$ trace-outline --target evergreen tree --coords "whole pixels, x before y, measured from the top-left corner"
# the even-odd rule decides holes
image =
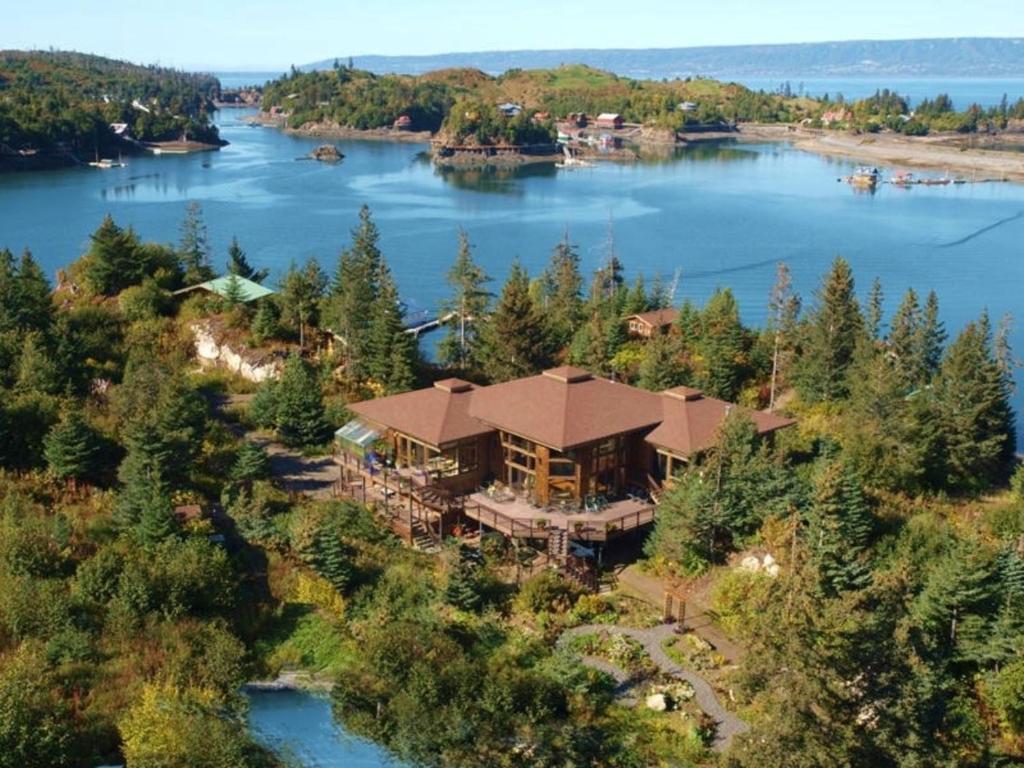
[[[354,575],[352,564],[353,553],[342,540],[339,528],[334,518],[327,518],[318,528],[313,541],[313,566],[317,573],[327,580],[338,592],[343,594],[350,584]]]
[[[0,247],[0,334],[5,334],[19,330],[17,271],[13,255],[9,249]]]
[[[234,274],[229,274],[224,296],[223,297],[223,303],[227,309],[232,309],[238,307],[243,306],[245,302],[245,294],[240,280],[238,276]]]
[[[548,363],[544,323],[530,295],[529,277],[517,259],[513,263],[509,277],[504,286],[495,310],[483,327],[484,341],[482,352],[482,365],[484,373],[494,382],[505,381],[536,373]]]
[[[92,479],[97,471],[100,446],[98,435],[86,421],[78,409],[72,407],[65,409],[60,422],[49,430],[44,443],[44,453],[50,473],[58,479],[73,482]]]
[[[701,320],[702,333],[698,345],[698,350],[705,363],[699,381],[704,391],[711,396],[731,401],[736,399],[745,374],[745,362],[746,356],[744,330],[740,322],[738,306],[730,289],[719,289],[712,295],[702,313]]]
[[[855,295],[853,275],[848,261],[837,257],[817,294],[816,304],[806,321],[802,352],[797,369],[796,382],[802,396],[809,402],[832,401],[844,397],[848,390],[847,371],[852,362],[859,338],[863,333],[863,321]]]
[[[209,247],[207,230],[199,203],[191,202],[186,205],[185,217],[181,225],[181,237],[179,245],[179,257],[184,270],[184,279],[187,285],[195,285],[212,279],[214,274],[209,261]]]
[[[142,496],[142,502],[139,512],[139,519],[134,530],[135,539],[144,549],[151,550],[176,534],[178,529],[171,503],[167,496],[160,492],[159,488],[151,488],[146,496]]]
[[[445,601],[461,610],[471,612],[479,611],[483,604],[483,597],[480,572],[481,568],[479,553],[464,545],[460,547],[458,561],[450,569],[445,590]]]
[[[317,322],[319,306],[325,290],[327,280],[315,259],[310,258],[300,270],[293,262],[283,278],[278,298],[282,309],[282,318],[293,324],[298,333],[301,348],[305,349],[305,333],[307,326]]]
[[[166,480],[171,455],[155,426],[141,423],[132,427],[125,437],[126,455],[118,470],[118,478],[121,484],[116,503],[114,515],[115,524],[123,532],[134,530],[147,506],[152,505],[155,498],[167,498],[170,490]]]
[[[228,251],[228,261],[226,266],[228,274],[245,278],[261,284],[268,274],[268,270],[264,269],[257,270],[250,264],[244,251],[238,242],[237,237],[233,236]]]
[[[816,475],[811,503],[808,513],[808,527],[807,538],[812,560],[817,570],[821,585],[826,594],[833,595],[846,590],[863,588],[869,582],[870,570],[864,559],[873,529],[873,519],[858,479],[842,461],[827,459]]]
[[[18,371],[15,389],[22,392],[57,394],[63,389],[60,373],[57,363],[50,351],[45,338],[38,332],[29,332],[24,335],[24,339],[18,360]]]
[[[465,370],[469,370],[478,367],[480,333],[479,326],[483,321],[492,294],[483,287],[491,280],[482,268],[473,261],[471,247],[466,232],[460,229],[458,256],[446,279],[454,292],[452,298],[443,304],[442,311],[453,316],[448,325],[448,332],[437,348],[439,360],[444,364]]]
[[[271,469],[270,457],[264,447],[251,441],[245,441],[237,456],[231,471],[231,477],[233,481],[247,484],[270,477]]]
[[[684,384],[691,373],[681,360],[678,341],[674,334],[658,331],[649,340],[644,348],[644,356],[639,369],[638,386],[653,391],[663,391]]]
[[[180,372],[172,372],[162,384],[154,412],[147,414],[146,419],[154,422],[168,455],[168,462],[164,476],[171,485],[181,485],[187,482],[201,453],[207,426],[207,404],[204,398],[185,380]]]
[[[23,253],[17,268],[14,284],[14,289],[10,305],[0,312],[0,331],[5,324],[2,318],[3,314],[10,313],[13,317],[13,327],[23,330],[32,330],[46,333],[51,327],[54,312],[50,284],[42,270],[32,256],[30,251],[26,249]],[[3,296],[2,277],[0,278],[0,296]],[[0,277],[5,268],[0,265]],[[0,254],[0,262],[4,258]]]
[[[250,326],[250,331],[254,344],[258,346],[268,340],[276,338],[280,334],[279,315],[276,304],[268,299],[259,300]]]
[[[351,246],[341,252],[335,276],[324,311],[324,319],[328,327],[344,340],[347,371],[357,380],[361,380],[367,376],[366,361],[369,341],[370,315],[369,309],[374,305],[378,294],[377,280],[384,260],[379,248],[379,232],[374,222],[369,208],[364,205],[359,212],[359,224],[353,229]]]
[[[650,308],[650,304],[644,279],[642,274],[638,274],[633,284],[626,297],[623,315],[627,316],[644,313]]]
[[[125,230],[115,224],[108,214],[99,227],[91,236],[91,246],[86,258],[86,277],[92,290],[96,293],[104,295],[116,295],[125,288],[140,283],[145,273],[145,263],[139,257],[140,244],[134,232],[130,229]]]
[[[408,390],[413,383],[416,357],[416,341],[405,329],[404,311],[400,299],[397,286],[386,263],[381,261],[376,281],[378,288],[376,298],[370,308],[370,324],[366,341],[366,370],[370,377],[384,386],[390,394]]]
[[[780,384],[786,381],[791,356],[795,341],[794,337],[800,308],[800,297],[792,290],[792,279],[788,266],[781,261],[777,268],[777,277],[770,294],[768,330],[772,335],[772,369],[770,382],[769,411],[774,410],[777,395]]]
[[[583,306],[582,295],[583,279],[579,270],[580,259],[577,246],[570,242],[567,231],[562,240],[556,245],[542,279],[543,293],[543,303],[541,307],[547,323],[549,337],[553,348],[559,350],[568,345],[579,328],[583,317]]]
[[[928,381],[938,372],[947,339],[945,328],[939,317],[939,305],[936,293],[933,289],[927,296],[920,328],[920,338],[917,345],[923,364],[923,372]]]
[[[865,330],[869,339],[873,341],[878,341],[881,337],[884,298],[880,279],[877,276],[872,283],[871,289],[869,295],[865,320]]]
[[[1009,403],[1009,382],[994,354],[990,326],[987,316],[983,315],[980,320],[969,324],[947,350],[934,386],[934,393],[941,422],[945,459],[945,488],[961,491],[979,491],[1004,476],[1014,447],[1013,413]]]
[[[286,445],[297,447],[310,447],[322,444],[329,437],[329,427],[326,421],[322,390],[315,370],[298,355],[292,355],[286,363],[276,387],[276,401],[277,431]]]
[[[921,310],[916,292],[909,288],[892,319],[888,342],[888,351],[894,362],[895,373],[907,393],[925,382],[925,366],[921,347],[922,333],[922,321]]]

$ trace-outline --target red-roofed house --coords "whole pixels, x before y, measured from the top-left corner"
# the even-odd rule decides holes
[[[482,525],[522,538],[540,538],[538,530],[565,530],[578,540],[602,541],[653,521],[654,503],[663,483],[686,461],[715,445],[720,427],[732,410],[744,412],[763,436],[794,424],[792,420],[704,396],[700,391],[682,386],[659,394],[598,377],[580,369],[569,366],[482,388],[456,378],[438,382],[432,387],[348,406],[359,418],[339,430],[338,441],[343,472],[357,470],[366,481],[386,483],[392,472],[391,488],[434,489],[434,495],[461,499],[457,510]],[[383,443],[386,462],[364,448],[374,440]],[[487,484],[491,493],[472,492]],[[419,492],[419,503],[429,493]]]

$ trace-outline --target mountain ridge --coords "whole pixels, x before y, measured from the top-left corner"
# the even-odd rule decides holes
[[[929,38],[921,39],[830,41],[825,42],[667,48],[555,49],[461,52],[411,56],[364,55],[352,57],[359,68],[379,73],[421,74],[433,70],[454,67],[475,67],[494,75],[515,68],[550,68],[565,63],[581,63],[633,77],[648,78],[702,76],[717,77],[825,77],[878,75],[912,77],[1024,77],[1024,38]],[[349,59],[345,56],[306,64],[300,69],[325,69]]]

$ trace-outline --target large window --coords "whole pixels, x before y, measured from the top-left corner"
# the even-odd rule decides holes
[[[571,500],[579,498],[578,487],[576,479],[577,465],[575,453],[571,452],[564,453],[553,450],[550,453],[548,470],[549,478],[549,500]]]
[[[504,474],[506,483],[513,488],[522,492],[529,492],[534,489],[536,481],[536,459],[535,445],[526,439],[510,433],[500,432],[505,473]]]

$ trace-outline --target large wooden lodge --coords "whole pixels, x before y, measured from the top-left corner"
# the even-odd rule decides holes
[[[736,406],[682,386],[658,394],[601,378],[577,368],[560,367],[532,376],[489,386],[478,386],[459,379],[445,379],[428,388],[349,405],[357,417],[337,431],[336,458],[341,467],[343,492],[365,501],[373,500],[412,535],[417,526],[437,539],[459,526],[471,525],[519,539],[547,540],[552,554],[565,555],[571,542],[604,543],[651,524],[660,492],[678,468],[715,444],[720,426],[732,409],[746,413],[763,436],[794,423],[787,418]]]

